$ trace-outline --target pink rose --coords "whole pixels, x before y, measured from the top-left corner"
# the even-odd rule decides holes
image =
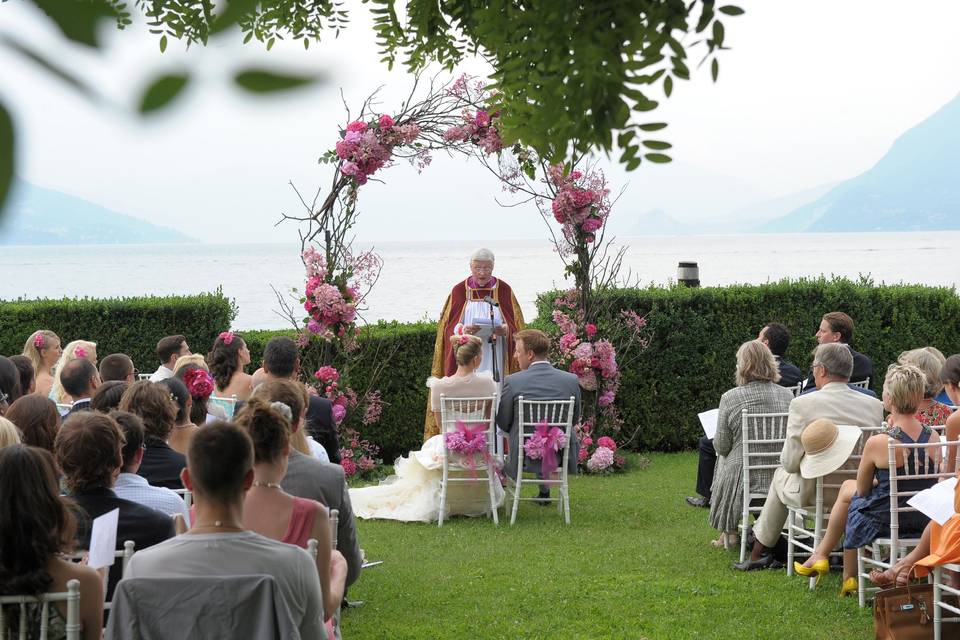
[[[481,110],[476,113],[475,120],[475,124],[479,127],[485,127],[489,126],[490,122],[490,115],[485,111]]]
[[[329,383],[338,381],[340,379],[340,375],[336,368],[329,366],[322,366],[314,374],[316,379]]]
[[[352,460],[348,458],[342,458],[340,463],[344,471],[345,477],[351,477],[357,473],[358,468],[356,463]]]
[[[589,454],[588,450],[585,448],[581,448],[578,452],[578,463],[582,463],[588,458]]]
[[[604,447],[613,451],[617,451],[617,446],[614,440],[607,436],[603,436],[599,438],[598,443],[598,447]]]
[[[591,323],[587,323],[585,326],[585,330],[587,337],[591,339],[595,336],[597,332],[597,328],[595,324]]]
[[[588,447],[593,445],[593,440],[591,437],[587,436],[582,439],[582,446],[584,447]]]
[[[359,121],[354,121],[349,123],[346,130],[349,132],[356,132],[363,133],[367,128],[367,123]]]
[[[356,150],[355,145],[349,143],[345,140],[342,140],[336,143],[336,153],[338,157],[345,160],[351,157]]]
[[[346,414],[346,408],[343,406],[338,404],[334,404],[332,408],[332,412],[334,420],[338,424],[343,420]]]
[[[382,130],[387,130],[394,126],[395,122],[391,116],[384,114],[379,119],[379,125]]]

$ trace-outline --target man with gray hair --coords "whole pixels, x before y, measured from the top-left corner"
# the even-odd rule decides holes
[[[510,286],[505,282],[493,276],[495,258],[493,252],[484,247],[472,252],[469,263],[470,276],[454,285],[446,300],[438,325],[432,368],[432,377],[441,378],[456,373],[457,367],[450,338],[456,334],[478,334],[485,342],[478,373],[492,374],[496,381],[500,382],[509,374],[520,369],[512,355],[515,349],[514,334],[525,327],[520,306]],[[428,402],[424,431],[425,441],[439,432]]]
[[[844,343],[823,343],[816,348],[812,370],[818,392],[795,398],[790,405],[785,442],[780,457],[780,467],[776,469],[765,503],[753,529],[755,541],[750,557],[742,563],[735,563],[733,568],[745,571],[770,567],[777,564],[772,552],[787,519],[787,506],[801,507],[815,504],[816,480],[802,477],[799,465],[805,454],[800,435],[806,426],[817,419],[827,419],[838,425],[855,425],[861,428],[879,427],[883,418],[883,406],[880,400],[855,391],[847,386],[853,369],[853,355]],[[831,508],[836,499],[836,489],[824,491],[824,508]],[[848,460],[842,468],[856,469],[855,461]],[[863,438],[851,455],[860,454]]]

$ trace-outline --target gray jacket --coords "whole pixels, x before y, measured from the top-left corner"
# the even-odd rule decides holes
[[[348,565],[346,584],[351,585],[360,575],[362,562],[362,558],[357,535],[355,519],[342,467],[337,464],[322,462],[291,448],[287,473],[281,483],[282,489],[292,495],[303,498],[316,500],[331,509],[339,509],[339,519],[337,548],[344,556]]]
[[[517,410],[517,398],[522,395],[525,400],[565,400],[572,396],[575,398],[573,423],[576,424],[580,416],[581,393],[577,375],[557,369],[546,362],[533,362],[527,369],[507,376],[504,380],[496,421],[501,430],[509,433],[510,451],[505,472],[511,477],[515,477],[517,465],[516,455],[519,448],[519,416]],[[580,447],[576,437],[572,432],[568,465],[568,473],[577,473],[577,455]],[[534,472],[539,469],[539,464],[527,459],[524,470]]]

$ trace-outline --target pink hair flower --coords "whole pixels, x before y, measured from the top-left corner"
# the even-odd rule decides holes
[[[200,368],[188,370],[184,375],[183,379],[191,396],[200,399],[206,398],[213,394],[214,388],[213,380],[208,372]]]
[[[231,331],[226,331],[220,333],[218,337],[221,339],[224,344],[229,346],[232,342],[235,336],[235,334]]]
[[[74,355],[79,359],[85,358],[87,355],[86,349],[82,346],[77,346],[74,351]]]
[[[33,340],[33,345],[38,349],[43,348],[44,344],[44,337],[42,332],[37,332]]]

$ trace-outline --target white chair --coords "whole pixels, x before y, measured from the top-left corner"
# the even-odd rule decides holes
[[[209,396],[209,402],[221,407],[225,412],[228,420],[232,419],[235,412],[237,401],[236,395],[235,394],[229,397]]]
[[[565,524],[570,524],[568,468],[569,458],[573,435],[572,430],[574,415],[575,400],[573,396],[565,400],[525,400],[522,395],[517,398],[518,431],[518,449],[516,453],[516,479],[507,475],[507,489],[514,495],[511,516],[511,526],[515,523],[520,500],[534,500],[538,498],[521,498],[521,492],[524,484],[555,486],[559,487],[558,508],[564,516]],[[549,428],[558,427],[564,432],[566,439],[556,472],[559,478],[524,478],[524,445],[535,432],[538,425],[545,423]]]
[[[66,602],[67,612],[65,622],[66,640],[80,640],[80,582],[73,578],[66,583],[67,592],[47,593],[38,597],[21,595],[0,596],[0,638],[6,640],[9,636],[8,622],[4,613],[4,605],[19,605],[18,630],[18,638],[27,639],[28,611],[31,605],[41,604],[39,636],[29,636],[38,640],[47,640],[49,631],[49,623],[50,603]]]
[[[803,380],[797,384],[793,386],[787,388],[792,392],[794,397],[798,397],[801,393],[803,389],[804,384]]]
[[[876,427],[861,427],[861,438],[845,466],[824,477],[817,478],[814,504],[801,507],[788,507],[787,530],[787,576],[793,576],[793,564],[799,549],[799,555],[809,555],[814,551],[821,541],[831,510],[824,503],[824,493],[828,490],[838,492],[843,482],[849,479],[855,480],[863,446],[868,438],[882,430],[880,425]],[[811,576],[809,582],[810,590],[816,586],[816,576]],[[833,552],[831,556],[839,556],[841,552]]]
[[[755,491],[751,488],[756,478],[755,472],[768,469],[770,477],[779,466],[779,458],[785,441],[788,413],[769,413],[749,414],[745,408],[742,412],[741,440],[743,464],[743,499],[741,524],[740,563],[746,558],[746,533],[750,523],[750,514],[758,515],[769,490],[769,480]],[[761,501],[756,506],[752,504],[755,499]]]
[[[887,442],[890,491],[889,505],[890,513],[890,536],[873,540],[870,556],[864,553],[865,547],[857,549],[858,601],[860,607],[864,607],[868,593],[879,591],[877,587],[867,586],[869,571],[874,568],[889,569],[901,557],[917,546],[920,540],[918,530],[918,537],[906,538],[900,536],[900,518],[903,513],[918,511],[906,503],[907,499],[920,491],[908,490],[900,485],[901,482],[926,480],[934,483],[953,476],[951,472],[945,471],[942,463],[945,458],[944,453],[955,457],[960,441],[944,442],[930,446],[930,443],[902,443],[892,438]],[[928,455],[931,448],[940,449],[940,458],[932,472],[927,472],[919,459],[921,450]],[[903,461],[902,470],[897,468],[897,454],[899,450]],[[888,560],[884,560],[882,556],[884,549],[889,551]],[[908,466],[913,466],[915,473],[908,473]]]
[[[71,411],[72,407],[72,403],[56,403],[57,410],[61,417],[65,416]]]
[[[127,568],[130,560],[135,552],[135,542],[131,540],[125,540],[123,549],[114,551],[114,558],[121,560],[121,578],[126,575]],[[86,550],[80,550],[72,553],[67,556],[72,562],[82,562],[89,552]],[[103,577],[103,583],[104,593],[106,596],[110,575],[110,567],[107,567]],[[111,609],[111,602],[105,600],[104,607],[105,611]]]
[[[945,584],[942,570],[949,570],[960,573],[960,564],[948,564],[934,567],[932,578],[933,583],[934,623],[934,640],[941,640],[944,635],[941,629],[943,623],[951,623],[960,625],[960,608],[944,601],[944,594],[954,596],[954,604],[960,596],[960,589]],[[947,617],[942,616],[944,610],[954,615]],[[948,637],[956,637],[957,633],[945,635]]]
[[[852,386],[864,389],[869,389],[870,377],[866,378],[866,379],[854,382],[848,383]]]
[[[146,380],[149,381],[153,374],[149,373],[141,373],[137,374],[137,380],[140,381]]]
[[[178,489],[172,490],[176,493],[181,496],[185,503],[185,505],[188,511],[192,506],[192,492],[188,489],[184,488],[182,489]]]
[[[444,395],[440,395],[441,415],[440,432],[443,436],[442,445],[442,469],[438,526],[442,528],[446,514],[448,489],[451,483],[474,483],[483,481],[487,483],[490,502],[490,513],[495,524],[498,524],[498,507],[494,483],[499,481],[495,459],[495,447],[496,431],[495,416],[498,403],[498,393],[490,396],[463,398],[449,398]],[[480,425],[484,427],[483,433],[486,443],[486,449],[482,458],[477,460],[472,468],[462,461],[459,453],[448,450],[446,446],[446,434],[455,432],[460,428],[457,424]]]

